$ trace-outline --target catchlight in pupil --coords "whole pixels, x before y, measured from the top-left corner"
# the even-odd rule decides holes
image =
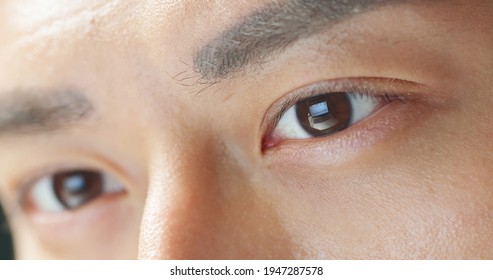
[[[76,170],[78,171],[66,172],[61,172],[54,175],[53,182],[55,193],[61,204],[68,209],[76,208],[88,201],[100,195],[103,191],[103,177],[101,173],[96,171],[82,170]]]
[[[309,109],[310,113],[312,117],[319,117],[321,116],[329,113],[327,102],[321,102],[310,106]]]
[[[85,181],[83,177],[80,175],[75,175],[71,177],[66,179],[65,187],[71,192],[74,193],[82,191],[84,188]]]
[[[280,115],[272,131],[268,137],[264,138],[263,144],[263,150],[277,145],[285,140],[306,139],[317,138],[336,134],[367,118],[388,104],[393,101],[386,95],[373,95],[363,92],[334,92],[332,93],[324,93],[306,98],[302,98],[286,109]]]
[[[110,194],[125,193],[124,185],[115,177],[110,173],[95,169],[75,169],[73,170],[60,170],[46,175],[31,183],[26,194],[24,201],[24,206],[30,211],[34,211],[47,213],[56,212],[61,212],[81,208],[92,201]]]
[[[303,128],[310,134],[314,136],[322,136],[337,132],[347,127],[351,119],[351,103],[346,93],[330,93],[309,98],[299,102],[296,106],[296,111],[298,119]]]

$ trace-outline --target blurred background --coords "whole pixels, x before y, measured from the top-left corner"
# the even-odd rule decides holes
[[[0,204],[0,260],[6,260],[13,259],[13,250],[12,241],[4,214],[4,213],[2,208]]]

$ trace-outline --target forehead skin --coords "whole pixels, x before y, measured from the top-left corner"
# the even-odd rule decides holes
[[[0,137],[0,195],[5,206],[14,203],[19,183],[45,167],[51,170],[60,164],[94,166],[113,171],[126,183],[127,195],[116,203],[100,199],[73,215],[77,224],[41,225],[25,214],[10,217],[19,258],[162,258],[181,259],[247,258],[270,259],[311,258],[492,258],[493,158],[492,154],[493,58],[493,3],[489,1],[413,1],[383,7],[341,22],[321,33],[302,40],[231,75],[211,82],[193,67],[197,53],[247,16],[274,1],[50,1],[12,0],[0,2],[0,101],[15,98],[15,92],[34,91],[39,97],[61,89],[76,89],[92,101],[93,113],[83,124],[44,135]],[[264,131],[264,118],[273,104],[298,88],[322,81],[354,77],[375,77],[406,80],[424,86],[411,89],[418,97],[381,123],[381,133],[363,133],[351,139],[341,137],[284,146],[264,154],[260,148]],[[377,139],[361,148],[356,139]],[[49,236],[62,236],[59,232],[67,233],[72,238],[50,240]],[[101,214],[95,210],[111,204],[111,209]],[[113,236],[112,242],[105,242],[107,236]],[[89,218],[98,216],[98,224]]]

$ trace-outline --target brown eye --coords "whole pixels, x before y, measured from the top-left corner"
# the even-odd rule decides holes
[[[327,93],[301,100],[287,110],[280,118],[272,134],[273,138],[282,140],[291,139],[306,139],[316,137],[322,137],[337,133],[366,118],[391,101],[383,97],[374,97],[364,94],[359,93],[337,92],[335,93]]]
[[[56,212],[74,209],[81,207],[103,195],[123,191],[123,185],[110,175],[96,170],[73,170],[57,172],[49,176],[45,176],[33,184],[27,198],[30,206],[40,211],[49,212]]]
[[[103,177],[101,173],[93,171],[85,171],[81,170],[79,171],[63,172],[55,174],[53,177],[53,188],[57,198],[66,209],[71,209],[76,208],[100,195],[103,191]]]
[[[296,105],[296,114],[299,121],[304,130],[313,136],[322,136],[331,134],[343,130],[349,126],[352,114],[352,108],[350,100],[346,93],[331,93],[308,98],[299,102]]]

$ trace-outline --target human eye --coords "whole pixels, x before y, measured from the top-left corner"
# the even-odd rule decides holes
[[[300,89],[271,109],[278,111],[270,121],[272,125],[263,140],[263,149],[267,149],[289,140],[304,140],[331,136],[336,137],[341,132],[367,119],[385,107],[397,101],[402,104],[407,99],[404,95],[389,92],[388,86],[383,86],[381,90],[370,86],[366,83],[359,85],[345,81],[336,85],[318,84]]]
[[[63,170],[54,172],[40,177],[27,185],[22,198],[24,206],[28,212],[45,213],[50,213],[74,210],[82,207],[106,195],[122,193],[125,191],[123,184],[110,173],[95,169],[74,169],[70,170]]]

